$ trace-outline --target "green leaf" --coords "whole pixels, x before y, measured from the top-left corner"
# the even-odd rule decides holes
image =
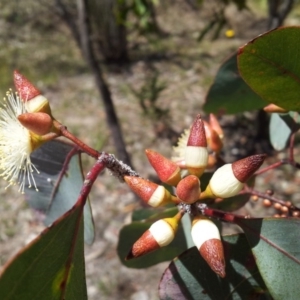
[[[68,165],[68,169],[65,173],[60,182],[53,196],[52,202],[45,218],[44,222],[47,226],[51,224],[59,217],[64,213],[70,209],[75,203],[79,195],[81,188],[83,184],[83,179],[79,163],[79,159],[78,155],[74,155],[71,159]],[[87,200],[84,210],[84,231],[85,243],[92,244],[94,237],[94,227],[90,204]]]
[[[274,299],[300,299],[300,293],[299,287],[300,277],[300,220],[291,218],[270,218],[266,219],[239,219],[237,223],[244,231],[255,256],[256,262],[266,285]]]
[[[146,268],[161,262],[171,260],[182,252],[187,249],[186,240],[181,225],[179,228],[173,241],[167,246],[159,249],[144,256],[125,261],[125,258],[133,245],[144,232],[149,229],[149,228],[153,222],[134,222],[130,224],[123,227],[120,232],[117,250],[120,259],[122,263],[128,267],[133,268]]]
[[[300,51],[300,27],[282,27],[266,33],[258,37],[239,49],[238,58],[238,65],[241,76],[250,87],[267,102],[275,104],[287,110],[300,111],[300,103],[299,99],[300,89],[300,63],[299,59]]]
[[[204,300],[213,299],[217,300],[222,299],[272,299],[268,295],[262,279],[259,274],[253,255],[245,237],[242,233],[238,235],[226,236],[222,239],[225,251],[226,267],[226,277],[223,279],[219,277],[212,271],[204,260],[200,255],[198,250],[194,247],[182,253],[179,257],[174,259],[164,273],[159,286],[159,296],[161,300],[182,299],[187,299]]]
[[[171,207],[153,208],[151,207],[139,209],[140,210],[135,210],[132,215],[132,222],[139,221],[144,221],[153,222],[160,219],[165,218],[173,217],[178,212],[178,208],[173,205],[169,206]]]
[[[289,127],[280,116],[280,115],[276,113],[272,113],[270,121],[269,128],[270,141],[275,150],[279,151],[283,150],[286,146],[286,145],[291,133],[291,129]]]
[[[206,97],[206,102],[203,108],[208,113],[220,113],[235,114],[235,113],[259,109],[267,105],[267,103],[260,98],[257,94],[253,92],[240,76],[237,67],[237,53],[235,53],[227,59],[219,69],[214,82],[209,91]]]
[[[87,295],[85,277],[85,265],[84,260],[82,206],[77,205],[58,220],[50,227],[45,229],[40,235],[16,255],[4,268],[0,276],[0,288],[2,300],[19,300],[23,299],[38,300],[59,300],[63,299],[82,300],[87,299]]]
[[[273,113],[271,116],[269,132],[270,134],[270,140],[272,145],[276,150],[280,151],[284,149],[291,134],[292,133],[296,132],[300,129],[300,125],[299,114],[300,113],[291,111],[289,113],[283,114],[277,114]]]
[[[40,148],[33,152],[32,156],[32,160],[40,173],[35,175],[35,179],[39,190],[38,192],[27,187],[25,190],[25,196],[28,203],[31,207],[45,214],[44,224],[47,226],[54,222],[58,218],[70,209],[75,203],[79,195],[80,189],[83,184],[83,177],[80,165],[80,158],[78,154],[72,156],[67,166],[63,166],[74,146],[55,140],[46,143]],[[84,210],[84,235],[86,244],[91,244],[94,239],[94,227],[91,209],[89,200],[87,201]]]

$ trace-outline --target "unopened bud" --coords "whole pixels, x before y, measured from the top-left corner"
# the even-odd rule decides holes
[[[207,198],[217,198],[215,197],[226,198],[231,197],[237,195],[243,188],[244,184],[255,172],[259,168],[263,162],[266,156],[264,153],[259,155],[253,155],[235,162],[231,164],[226,164],[216,170],[211,179],[205,191],[201,195],[200,199]]]
[[[221,139],[215,130],[213,130],[209,124],[207,122],[203,121],[207,143],[210,149],[215,152],[220,152],[223,146],[222,140]]]
[[[223,139],[224,135],[223,131],[219,123],[217,118],[216,118],[214,114],[211,113],[209,116],[209,123],[212,129],[217,133],[221,140]]]
[[[179,199],[183,202],[188,203],[186,204],[191,204],[197,201],[199,198],[201,191],[199,178],[193,175],[189,175],[181,180],[178,184],[176,188],[176,193]]]
[[[156,207],[165,205],[169,203],[178,203],[178,199],[172,195],[171,195],[169,191],[165,189],[162,185],[158,185],[152,182],[139,177],[129,176],[125,176],[124,179],[133,192],[134,192],[145,202],[152,207]]]
[[[266,112],[271,113],[285,113],[289,112],[285,109],[274,104],[270,104],[266,106],[262,109]]]
[[[189,173],[198,177],[202,175],[207,165],[208,161],[208,155],[207,144],[204,126],[203,122],[201,119],[200,115],[198,115],[191,127],[185,153],[185,160],[187,169]]]
[[[49,102],[33,84],[28,81],[28,79],[21,74],[16,70],[14,72],[14,83],[17,90],[22,101],[25,102],[25,106],[27,111],[32,113],[35,112],[43,112],[48,114],[51,115],[51,110],[49,104]]]
[[[224,278],[226,274],[225,273],[225,264],[223,246],[221,240],[219,231],[216,225],[210,220],[201,216],[202,217],[197,217],[193,220],[191,233],[193,241],[199,251],[201,255],[208,264],[213,271],[221,277]]]
[[[151,252],[160,248],[166,246],[171,243],[175,236],[178,226],[178,224],[183,214],[180,211],[175,217],[171,218],[167,218],[159,220],[152,224],[150,228],[135,242],[129,253],[125,259],[127,260],[141,256]]]
[[[180,170],[179,166],[174,162],[166,158],[162,155],[155,151],[148,149],[145,150],[148,159],[150,163],[155,170],[157,174],[161,181],[167,184],[174,186],[176,186],[180,180],[181,179]]]
[[[24,113],[18,116],[18,119],[22,125],[30,131],[36,134],[41,136],[51,132],[52,124],[53,126],[53,121],[51,117],[48,114],[40,112],[35,112],[37,113]]]

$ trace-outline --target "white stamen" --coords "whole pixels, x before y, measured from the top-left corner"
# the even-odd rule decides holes
[[[19,184],[19,192],[24,193],[26,182],[28,183],[28,187],[34,186],[37,191],[37,188],[33,173],[38,172],[36,168],[31,162],[30,155],[32,151],[31,138],[29,130],[22,126],[17,117],[22,114],[27,112],[24,103],[16,93],[14,94],[11,90],[7,92],[6,96],[0,104],[0,176],[9,182],[7,188],[12,185]]]

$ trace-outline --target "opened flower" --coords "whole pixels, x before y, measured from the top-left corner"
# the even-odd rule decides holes
[[[18,117],[19,116],[27,112],[24,103],[20,98],[17,93],[15,95],[12,91],[8,91],[6,96],[0,104],[0,176],[8,182],[8,186],[19,184],[19,191],[23,193],[27,181],[29,187],[34,186],[37,191],[36,183],[34,179],[33,172],[38,172],[31,160],[30,155],[35,149],[41,145],[42,141],[38,136],[27,129],[19,122]]]

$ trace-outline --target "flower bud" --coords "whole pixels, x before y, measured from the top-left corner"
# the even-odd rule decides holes
[[[126,258],[128,260],[134,258],[139,257],[153,251],[165,246],[171,243],[175,236],[178,226],[180,220],[183,214],[181,211],[177,215],[172,218],[167,218],[159,220],[152,224],[150,228],[135,242]]]
[[[185,152],[185,160],[187,169],[190,174],[197,176],[201,176],[205,169],[207,165],[208,161],[208,157],[207,144],[204,126],[199,114],[196,119],[192,125]]]
[[[285,113],[289,112],[285,109],[274,104],[270,104],[266,106],[262,109],[266,112],[271,113]]]
[[[223,146],[222,140],[221,139],[215,130],[213,130],[211,126],[207,122],[203,121],[205,130],[206,140],[207,138],[207,143],[210,149],[215,152],[219,153],[221,150]]]
[[[265,154],[261,154],[257,155],[254,155],[237,161],[231,164],[226,164],[216,170],[211,179],[205,191],[201,194],[200,198],[217,198],[215,197],[226,198],[231,197],[237,195],[243,188],[244,184],[256,171],[260,167],[264,160],[266,156]]]
[[[32,113],[35,112],[43,112],[48,114],[51,115],[51,110],[49,105],[49,101],[42,95],[41,96],[41,92],[22,75],[16,70],[14,72],[14,83],[19,95],[23,102],[25,102],[25,106],[27,111]]]
[[[217,133],[221,140],[223,139],[224,135],[223,131],[217,119],[214,114],[211,113],[209,116],[209,123],[212,129],[213,130]]]
[[[163,206],[169,203],[178,203],[178,199],[172,195],[171,195],[169,191],[165,189],[162,185],[158,185],[152,182],[139,177],[129,176],[125,176],[124,179],[133,192],[134,192],[144,201],[149,205],[153,207]]]
[[[179,199],[183,202],[188,203],[186,204],[191,204],[197,201],[199,198],[201,191],[200,185],[200,181],[198,177],[193,175],[189,175],[181,180],[178,184],[176,188],[176,193]]]
[[[155,170],[157,174],[161,181],[165,183],[170,185],[175,186],[177,185],[181,178],[180,171],[180,169],[176,163],[166,158],[157,152],[154,151],[149,149],[146,149],[145,151],[148,159],[150,163]]]
[[[30,131],[36,134],[41,136],[51,132],[52,124],[53,126],[53,121],[51,117],[48,114],[40,112],[35,112],[37,113],[24,113],[18,116],[18,119],[22,125]]]
[[[225,264],[223,246],[221,240],[219,231],[216,225],[210,220],[201,216],[194,218],[192,225],[192,229],[191,233],[193,241],[199,251],[201,255],[208,264],[213,271],[221,277],[224,278],[226,274],[225,273]]]

